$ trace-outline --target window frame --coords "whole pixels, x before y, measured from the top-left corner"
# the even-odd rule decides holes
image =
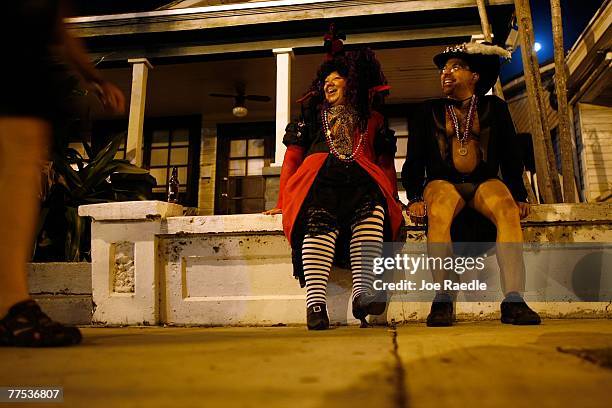
[[[177,165],[176,167],[187,169],[187,181],[179,180],[180,184],[186,186],[186,191],[179,194],[179,204],[190,207],[198,207],[199,182],[200,168],[200,153],[202,121],[201,115],[188,115],[184,116],[161,117],[151,118],[145,118],[144,124],[143,143],[144,148],[143,155],[143,167],[151,171],[151,158],[152,150],[157,150],[152,147],[154,131],[168,129],[170,133],[169,147],[159,148],[159,150],[167,149],[168,151],[165,189],[165,193],[157,192],[153,192],[153,198],[162,201],[167,201],[168,182],[172,167],[174,167],[170,162],[172,150],[172,130],[187,128],[189,133],[187,145],[176,146],[179,148],[188,148],[188,161],[186,165]],[[163,166],[156,166],[152,168],[163,168]]]

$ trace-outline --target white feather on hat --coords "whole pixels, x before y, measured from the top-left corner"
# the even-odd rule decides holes
[[[471,54],[493,55],[497,55],[503,58],[511,59],[511,53],[503,48],[499,46],[495,45],[491,45],[474,42],[464,43],[466,53]]]

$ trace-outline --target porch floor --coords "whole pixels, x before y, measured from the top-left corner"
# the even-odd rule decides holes
[[[558,406],[609,406],[609,386],[612,382],[610,355],[612,348],[612,320],[545,320],[542,326],[530,327],[507,326],[493,321],[460,323],[451,328],[428,328],[421,324],[408,324],[397,328],[379,327],[367,329],[340,327],[322,332],[308,332],[305,327],[141,328],[84,328],[84,344],[77,347],[45,350],[0,348],[0,386],[64,386],[64,403],[56,406],[77,407],[160,407],[164,406],[249,407],[341,407],[510,406]],[[595,363],[581,357],[589,353],[594,350]],[[597,364],[607,359],[608,368]]]

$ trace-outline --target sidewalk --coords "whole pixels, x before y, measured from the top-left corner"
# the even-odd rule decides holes
[[[608,361],[612,344],[612,320],[546,320],[541,327],[519,327],[502,325],[497,322],[461,323],[451,328],[428,328],[421,324],[401,326],[395,330],[383,327],[365,329],[342,327],[322,332],[309,332],[303,327],[235,328],[84,328],[84,345],[63,349],[0,349],[0,386],[64,386],[64,404],[36,404],[31,406],[94,407],[373,407],[515,406],[557,407],[562,406],[599,407],[609,406],[609,387],[612,382],[612,371],[570,353],[579,349],[607,349]],[[8,404],[14,407],[23,407],[27,404]]]

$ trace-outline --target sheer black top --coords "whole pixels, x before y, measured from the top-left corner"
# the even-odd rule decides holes
[[[424,188],[429,181],[439,179],[453,181],[458,173],[449,159],[450,150],[446,133],[446,124],[445,107],[450,101],[446,99],[437,99],[424,102],[409,120],[409,129],[407,158],[402,170],[402,182],[410,202],[421,200]],[[525,202],[527,198],[527,193],[522,180],[523,165],[517,137],[507,104],[497,96],[484,96],[479,99],[478,112],[480,127],[479,141],[483,160],[470,175],[470,182],[480,182],[493,178],[499,178],[500,172],[502,181],[506,184],[515,200]]]

